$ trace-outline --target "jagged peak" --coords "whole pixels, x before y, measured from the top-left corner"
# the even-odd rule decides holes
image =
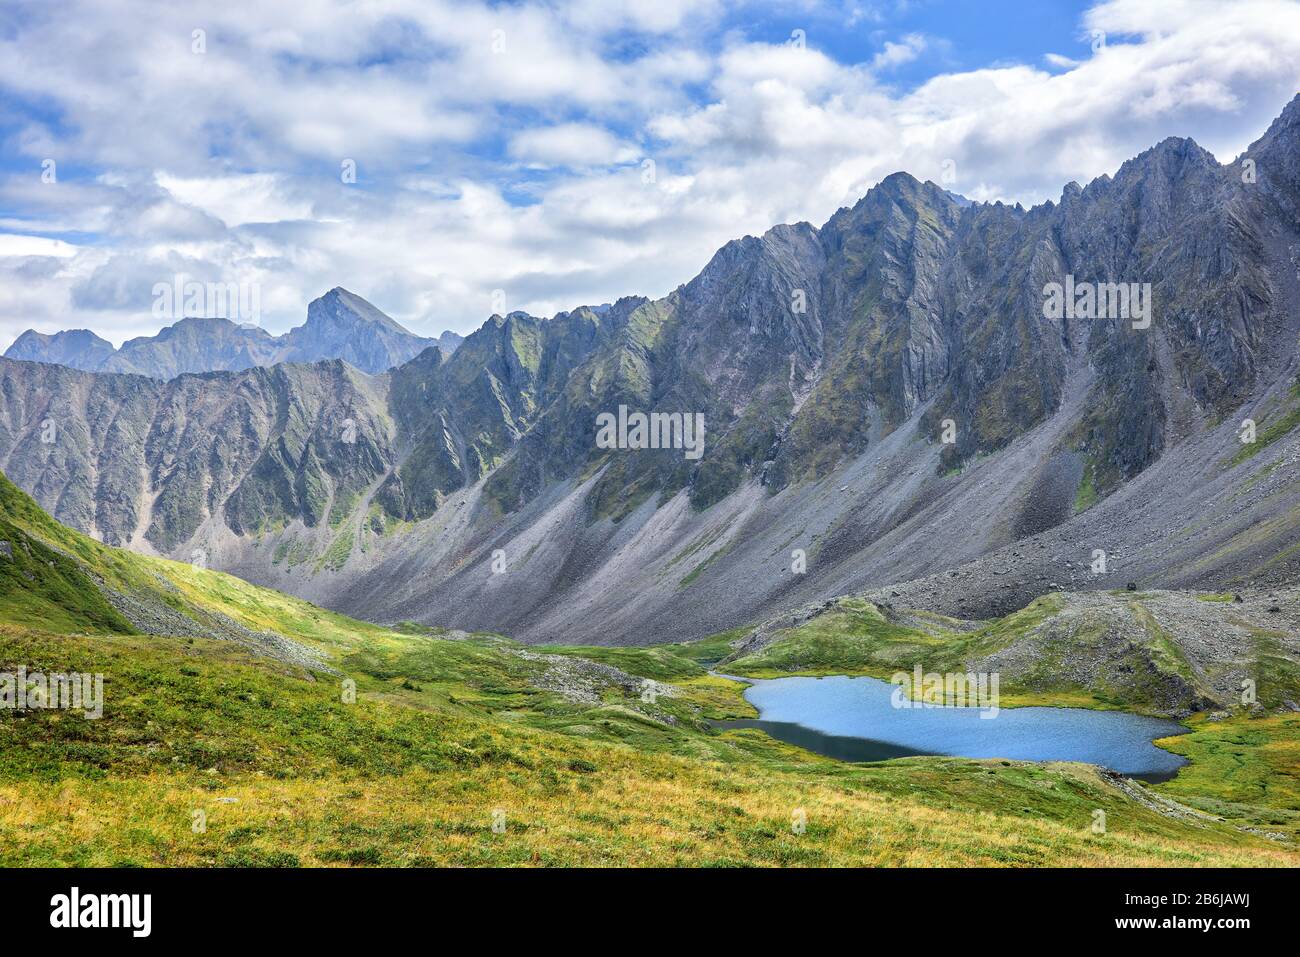
[[[905,171],[900,170],[885,176],[873,189],[879,189],[889,192],[909,187],[918,188],[925,185],[911,174]],[[867,195],[871,193],[870,189]]]
[[[521,310],[512,310],[503,315],[499,313],[494,313],[489,316],[480,327],[469,335],[466,340],[473,338],[484,331],[492,329],[500,330],[508,326],[521,321],[541,322],[546,321]]]
[[[1267,152],[1276,143],[1284,144],[1282,148],[1295,148],[1300,138],[1300,93],[1290,100],[1261,137],[1248,147],[1247,153]]]
[[[34,329],[29,328],[16,337],[13,344],[16,345],[21,342],[34,339],[43,343],[47,343],[57,340],[66,340],[87,339],[108,344],[108,341],[99,336],[91,330],[82,328],[61,330],[51,333],[42,333]]]
[[[794,223],[786,223],[774,225],[762,234],[762,239],[785,239],[797,235],[815,234],[818,230],[812,224],[806,221],[799,221]]]
[[[436,368],[445,362],[448,357],[438,345],[430,345],[424,349],[400,368],[431,365]]]
[[[1300,124],[1300,93],[1297,93],[1283,108],[1278,116],[1270,126],[1270,130],[1279,126],[1294,126]]]
[[[377,324],[406,335],[414,335],[402,325],[362,297],[340,286],[335,286],[309,304],[306,326],[331,320],[331,307],[340,306],[362,321]]]
[[[930,181],[921,181],[906,171],[899,171],[890,174],[868,190],[852,208],[841,208],[821,229],[826,229],[833,222],[844,215],[858,212],[866,209],[879,208],[886,204],[899,204],[909,206],[924,204],[936,207],[949,207],[959,210],[975,205],[963,197],[959,198],[942,187]]]
[[[1132,179],[1145,177],[1159,171],[1168,176],[1180,172],[1189,164],[1209,171],[1217,168],[1219,164],[1214,155],[1202,147],[1189,137],[1170,136],[1122,164],[1113,179],[1118,184]]]
[[[651,301],[648,297],[641,295],[634,294],[620,297],[613,304],[612,308],[616,310],[625,310],[630,311]]]

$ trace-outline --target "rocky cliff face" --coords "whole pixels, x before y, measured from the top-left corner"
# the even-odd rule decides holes
[[[1293,427],[1300,419],[1296,345],[1300,332],[1299,97],[1240,161],[1223,166],[1189,140],[1169,139],[1099,180],[1034,209],[972,203],[898,173],[818,228],[801,223],[726,244],[696,278],[659,301],[631,298],[542,320],[520,313],[492,317],[451,355],[430,347],[397,364],[411,344],[381,312],[339,289],[318,300],[279,357],[331,354],[344,360],[155,381],[0,361],[0,466],[59,519],[110,541],[184,557],[198,547],[220,568],[366,616],[508,631],[526,638],[624,642],[693,637],[797,603],[882,584],[917,590],[914,604],[963,614],[992,613],[1053,589],[1287,578],[1300,541]],[[606,448],[596,442],[598,417],[620,410],[703,416],[704,454],[696,459],[679,448]],[[1071,290],[1069,306],[1045,308],[1052,287]],[[1243,446],[1236,433],[1249,418],[1259,438]],[[61,438],[42,443],[42,424],[52,422]]]
[[[87,330],[71,330],[48,336],[30,330],[22,334],[4,354],[8,358],[58,364],[87,371],[132,373],[165,380],[186,373],[241,370],[284,362],[308,362],[339,358],[368,373],[379,373],[410,360],[432,344],[450,356],[464,339],[449,330],[436,339],[416,336],[362,298],[337,287],[309,304],[307,322],[282,336],[274,336],[253,324],[238,324],[226,318],[185,317],[155,335],[130,339],[119,349]]]

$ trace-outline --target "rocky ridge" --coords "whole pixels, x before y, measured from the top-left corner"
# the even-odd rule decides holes
[[[820,227],[796,223],[727,244],[695,279],[658,301],[634,297],[541,320],[521,313],[492,317],[450,356],[433,348],[375,377],[342,360],[154,380],[0,360],[0,466],[61,520],[111,542],[187,559],[198,548],[214,566],[364,617],[499,631],[532,640],[637,643],[695,637],[802,605],[889,584],[907,604],[972,619],[1002,614],[1052,590],[1224,586],[1294,580],[1300,537],[1293,428],[1300,418],[1296,341],[1300,336],[1297,98],[1247,153],[1255,180],[1184,139],[1168,139],[1087,186],[1067,185],[1059,202],[1033,207],[965,203],[937,186],[895,173]],[[600,449],[594,441],[596,416],[619,408],[704,415],[707,448],[698,462],[673,449]],[[1045,317],[1044,288],[1067,277],[1080,283],[1150,283],[1151,323]],[[323,337],[345,298],[316,310]],[[1261,437],[1246,448],[1236,434],[1248,417]]]

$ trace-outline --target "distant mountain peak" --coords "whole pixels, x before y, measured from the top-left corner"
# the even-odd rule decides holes
[[[339,358],[373,375],[409,360],[433,344],[449,356],[464,339],[449,330],[436,339],[416,335],[357,294],[337,285],[309,304],[306,323],[281,336],[275,336],[256,324],[235,322],[223,317],[184,317],[152,335],[129,339],[119,350],[89,330],[66,330],[48,336],[28,329],[4,352],[6,358],[53,363],[93,372],[128,372],[166,380],[183,373],[239,370],[283,362],[309,362]]]
[[[341,359],[366,372],[376,374],[409,360],[437,341],[414,334],[365,299],[341,287],[335,287],[309,304],[306,323],[288,332],[276,361],[308,362],[333,358]]]
[[[964,208],[974,205],[974,201],[963,195],[941,187],[939,187],[946,196],[959,206]]]
[[[443,333],[434,340],[436,342],[439,349],[445,355],[449,355],[457,350],[463,342],[465,337],[450,330],[444,330]]]
[[[307,326],[324,321],[335,322],[360,322],[377,324],[399,333],[413,335],[410,331],[362,297],[337,285],[308,305]]]
[[[97,364],[102,362],[115,351],[111,343],[87,329],[72,329],[46,335],[30,329],[23,332],[5,352],[6,357],[17,359],[71,365],[70,359],[85,356],[87,360]]]

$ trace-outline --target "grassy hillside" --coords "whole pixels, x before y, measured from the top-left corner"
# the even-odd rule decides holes
[[[29,497],[0,474],[0,594],[4,599],[4,616],[7,621],[67,630],[84,628],[120,632],[133,632],[133,626],[109,604],[89,575],[94,568],[111,581],[120,583],[119,567],[130,564],[130,555],[117,556],[53,521]]]
[[[5,585],[0,620],[56,631],[129,634],[153,631],[194,635],[216,632],[252,641],[240,628],[258,634],[276,634],[322,654],[352,647],[359,638],[383,640],[390,630],[342,616],[279,592],[254,586],[238,578],[177,562],[149,557],[104,545],[52,520],[34,501],[0,473],[0,581]]]
[[[527,648],[499,636],[363,624],[218,573],[111,550],[53,523],[0,478],[0,540],[10,544],[12,559],[0,548],[0,671],[86,672],[104,675],[105,713],[97,722],[72,712],[0,710],[0,865],[326,865],[505,864],[730,865],[1299,864],[1295,848],[1208,818],[1176,818],[1144,805],[1086,766],[923,758],[856,767],[817,757],[750,730],[717,732],[707,719],[752,714],[737,685],[707,671],[740,635],[645,649]],[[199,633],[147,634],[116,605],[177,626]],[[1090,831],[1095,809],[1107,811],[1107,834]],[[799,808],[808,816],[804,834],[790,826]],[[1244,792],[1218,795],[1222,801],[1259,800]]]

